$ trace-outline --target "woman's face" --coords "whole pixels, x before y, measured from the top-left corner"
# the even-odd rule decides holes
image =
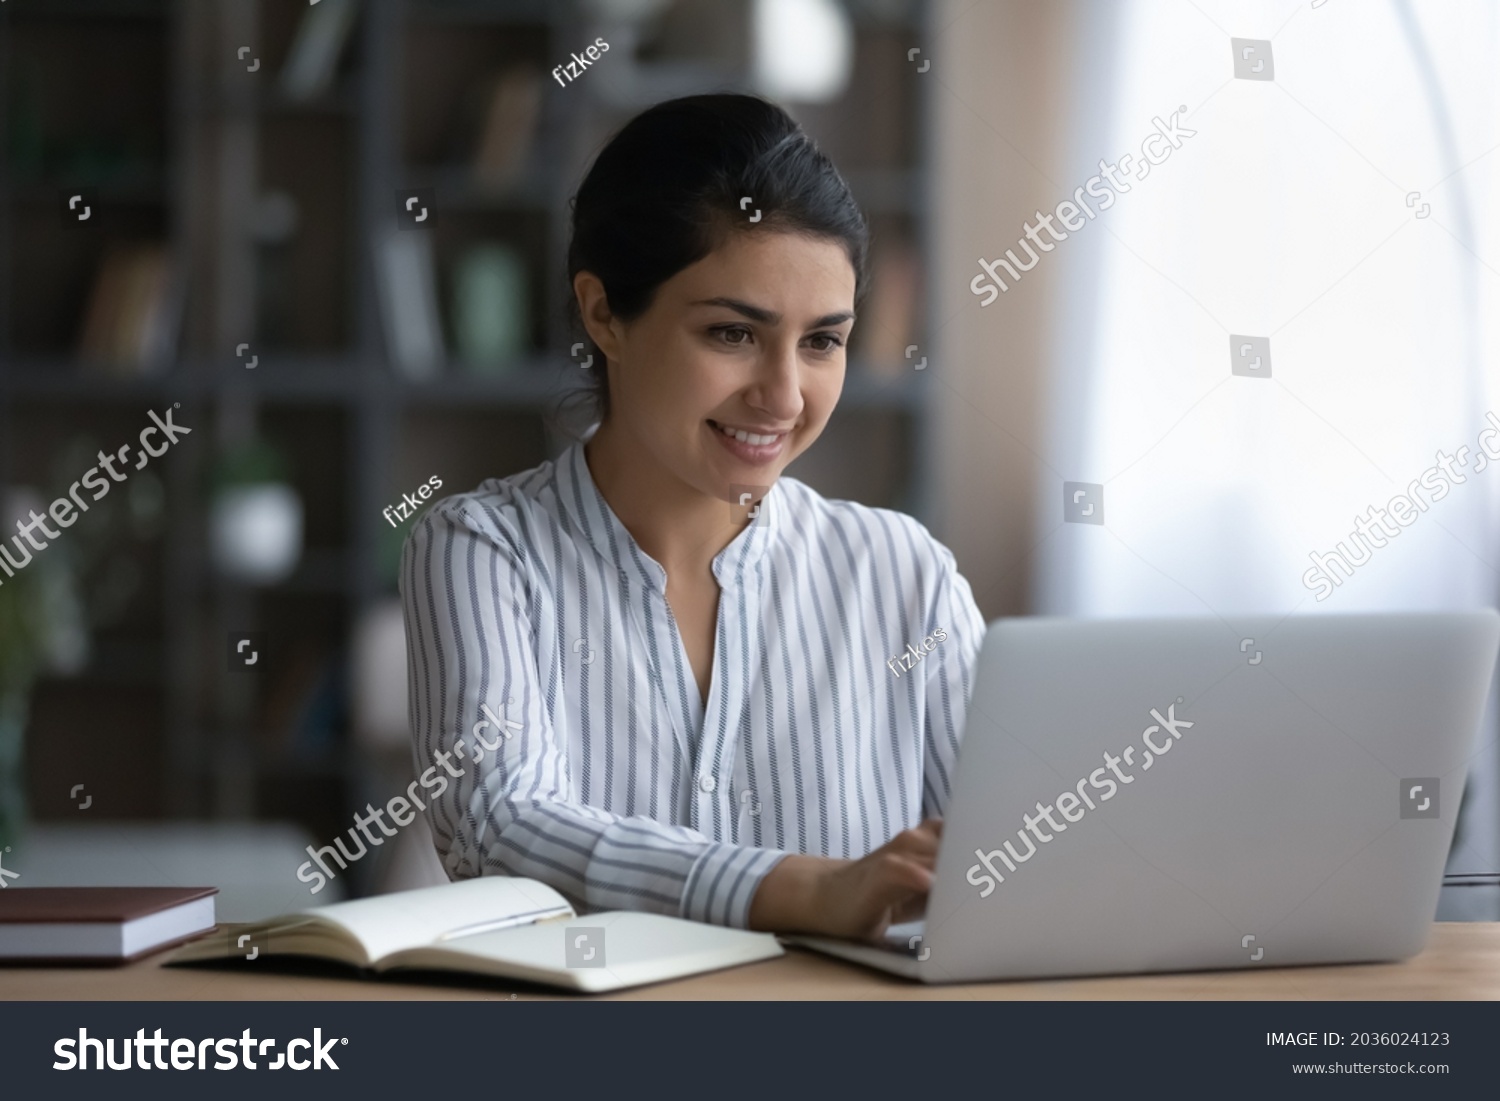
[[[660,285],[648,311],[632,322],[610,326],[614,337],[610,424],[681,481],[717,499],[734,500],[734,486],[769,488],[788,464],[810,446],[823,429],[838,400],[844,379],[846,346],[854,317],[855,272],[841,242],[782,231],[731,232],[721,247]]]

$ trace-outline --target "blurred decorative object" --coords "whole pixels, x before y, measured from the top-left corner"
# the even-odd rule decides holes
[[[378,244],[377,268],[388,355],[397,372],[412,380],[429,380],[440,372],[444,356],[443,338],[440,323],[430,231],[389,228]]]
[[[774,100],[790,102],[825,103],[838,98],[849,84],[854,52],[853,29],[847,14],[837,0],[755,0],[752,12],[753,55],[752,60],[753,83],[760,93]]]
[[[115,375],[138,376],[166,366],[174,351],[181,296],[166,246],[154,244],[115,245],[103,256],[87,307],[79,345],[80,357]]]
[[[541,75],[534,66],[518,65],[502,71],[494,80],[475,153],[473,169],[475,182],[481,187],[498,190],[508,187],[523,169],[533,144],[541,98]]]
[[[916,342],[917,318],[921,289],[919,262],[915,249],[909,239],[901,235],[895,235],[872,249],[871,266],[872,275],[870,293],[862,313],[857,359],[876,377],[895,378],[911,370],[912,361],[905,356],[906,349]]]
[[[211,521],[213,554],[217,568],[227,577],[258,584],[274,584],[291,575],[300,557],[303,521],[301,500],[292,488],[283,484],[227,488],[214,500]]]
[[[294,570],[302,553],[303,509],[300,497],[287,482],[285,465],[276,451],[264,442],[255,442],[237,449],[223,458],[217,471],[210,513],[210,543],[214,565],[223,576],[251,584],[274,584],[286,579]]]
[[[339,60],[352,29],[356,13],[356,0],[323,0],[304,9],[301,21],[280,76],[281,91],[290,99],[305,101],[326,93],[333,83]]]
[[[454,275],[453,328],[459,353],[469,370],[480,373],[494,373],[512,364],[525,346],[528,321],[527,284],[524,263],[519,253],[508,245],[480,244],[469,249],[459,258]]]
[[[398,598],[390,598],[370,607],[359,620],[354,633],[353,673],[353,724],[355,737],[365,748],[379,752],[398,752],[409,765],[410,745],[406,649],[402,603]]]

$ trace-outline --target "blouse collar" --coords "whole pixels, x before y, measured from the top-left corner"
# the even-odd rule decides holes
[[[571,444],[555,462],[556,489],[565,513],[605,563],[616,567],[623,575],[639,577],[647,586],[665,595],[667,579],[666,569],[644,552],[610,507],[594,481],[584,453],[583,442]],[[756,516],[714,559],[710,567],[722,588],[741,584],[747,572],[755,569],[777,532],[782,495],[774,484],[762,499]],[[725,509],[734,507],[725,501]]]

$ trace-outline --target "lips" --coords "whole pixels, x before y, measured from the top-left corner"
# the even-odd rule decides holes
[[[721,433],[736,439],[742,443],[748,443],[754,446],[759,446],[773,443],[787,433],[772,431],[763,431],[759,432],[720,424],[711,420],[709,423]]]
[[[744,462],[754,465],[760,465],[771,461],[781,455],[790,431],[779,431],[759,426],[752,427],[725,425],[709,419],[708,424],[717,440],[733,455]]]

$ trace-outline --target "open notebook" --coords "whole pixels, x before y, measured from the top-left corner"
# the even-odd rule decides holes
[[[714,926],[667,916],[634,912],[607,912],[578,917],[562,895],[542,883],[525,878],[485,877],[328,905],[255,923],[224,927],[179,949],[167,962],[175,964],[234,958],[251,961],[266,956],[311,956],[381,972],[398,968],[444,970],[523,980],[587,992],[601,992],[677,978],[782,955],[784,951],[772,935]]]

